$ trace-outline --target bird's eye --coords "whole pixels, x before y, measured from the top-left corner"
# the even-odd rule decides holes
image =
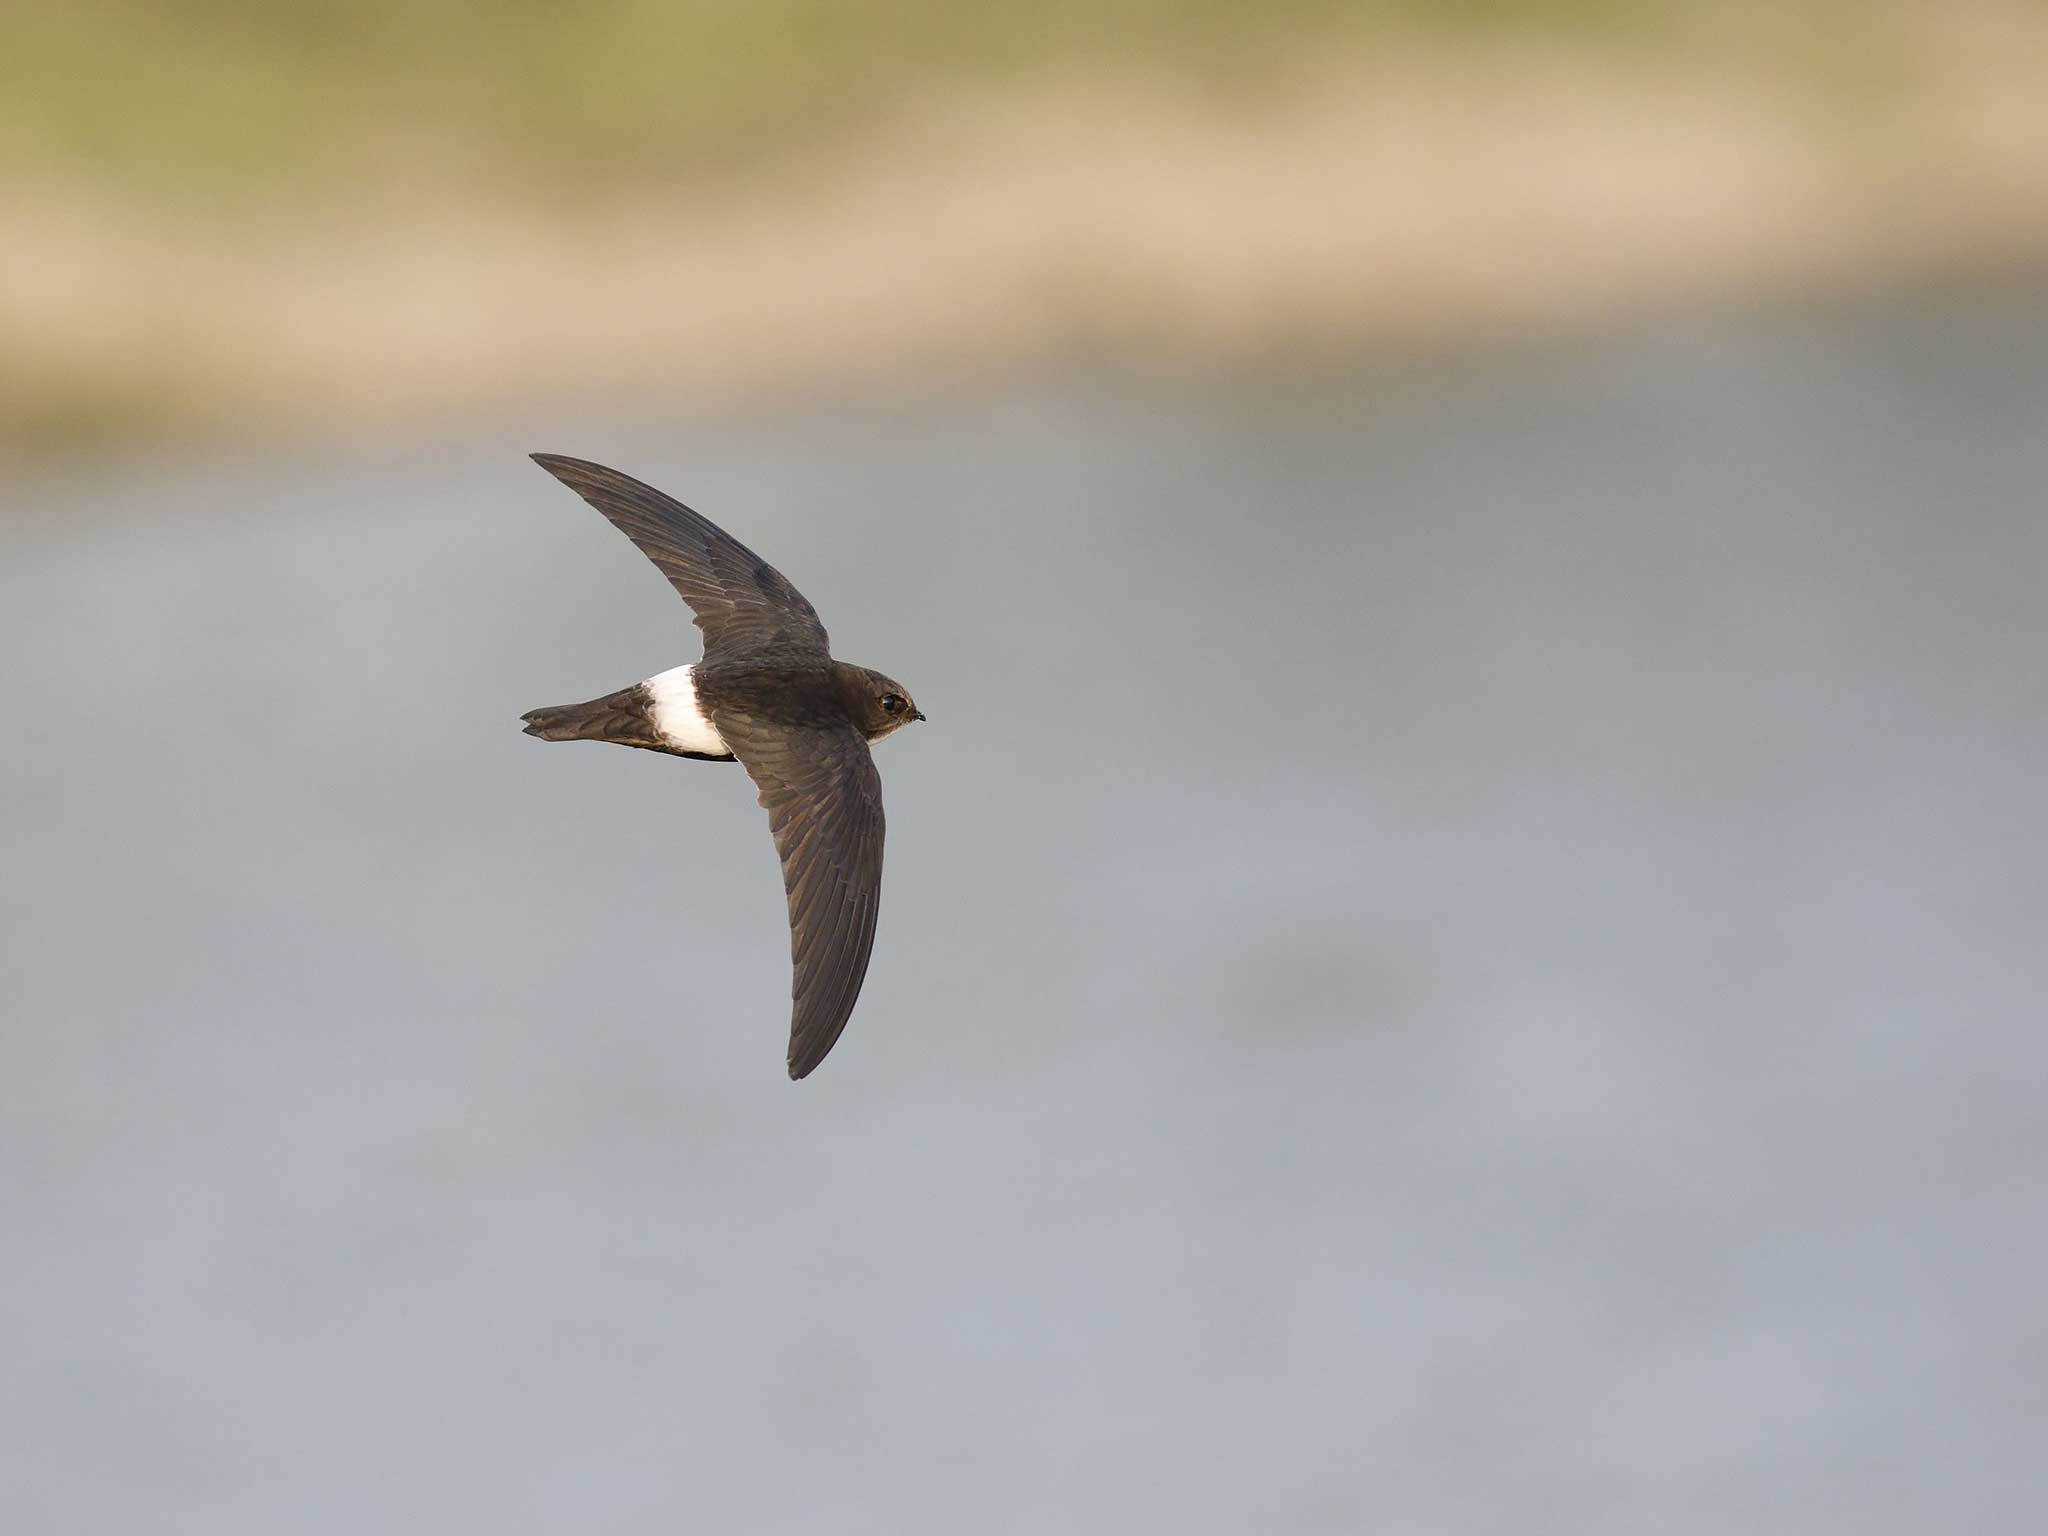
[[[891,693],[884,696],[881,702],[884,709],[891,714],[901,714],[907,706],[907,701],[899,694]]]

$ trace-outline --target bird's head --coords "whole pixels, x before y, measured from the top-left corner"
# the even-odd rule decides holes
[[[850,668],[855,721],[871,743],[914,721],[925,720],[908,691],[899,683],[883,674],[868,668]]]

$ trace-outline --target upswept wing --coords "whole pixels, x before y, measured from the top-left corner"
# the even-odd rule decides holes
[[[663,573],[695,613],[695,622],[705,633],[705,658],[828,655],[828,636],[812,605],[775,569],[701,515],[651,486],[600,464],[555,454],[535,453],[531,458],[612,521]]]

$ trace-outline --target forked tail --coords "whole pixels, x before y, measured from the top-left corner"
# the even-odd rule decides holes
[[[636,686],[591,701],[534,709],[522,717],[526,734],[548,741],[597,740],[637,746],[649,741],[651,733]]]

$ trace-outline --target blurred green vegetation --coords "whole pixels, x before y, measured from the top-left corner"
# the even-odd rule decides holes
[[[1368,45],[1374,33],[1559,33],[1616,37],[1654,31],[1688,0],[1185,0],[1040,0],[1028,5],[976,5],[947,0],[441,0],[42,0],[11,8],[0,58],[0,170],[119,181],[134,191],[309,187],[372,163],[400,172],[409,160],[517,179],[630,176],[688,165],[710,167],[848,124],[930,80],[983,81],[1070,62],[1145,62],[1227,81],[1325,45]]]
[[[731,394],[881,376],[908,357],[967,367],[1019,366],[1076,348],[1168,361],[1284,350],[1294,356],[1583,315],[1652,295],[1768,291],[1771,283],[2026,258],[2043,248],[2038,76],[2048,0],[1048,0],[1000,7],[913,0],[15,0],[0,31],[0,184],[15,218],[0,266],[0,450],[266,422],[365,422],[504,400],[562,374],[626,392],[669,377]],[[877,292],[918,297],[881,337],[864,325]],[[952,199],[901,240],[906,198]],[[651,204],[662,216],[617,239],[586,238]],[[1277,194],[1245,221],[1232,208],[1267,174]],[[783,247],[842,255],[821,279]],[[726,351],[716,371],[687,362],[708,340]],[[674,302],[679,271],[716,298]],[[1093,227],[1104,197],[1131,215]]]

